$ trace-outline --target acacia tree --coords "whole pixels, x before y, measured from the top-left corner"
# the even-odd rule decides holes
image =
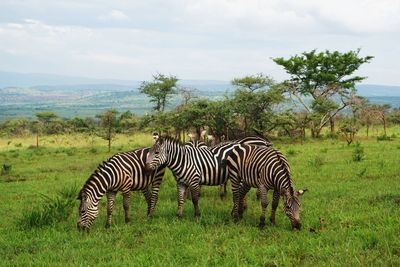
[[[117,122],[117,118],[116,116],[118,112],[116,110],[112,109],[105,112],[97,115],[98,118],[100,118],[100,124],[103,130],[99,132],[99,136],[108,141],[108,151],[110,152],[111,148],[111,144],[114,137],[115,137]]]
[[[57,115],[55,113],[48,111],[44,111],[46,112],[38,112],[35,114],[38,120],[33,123],[33,128],[36,134],[36,147],[39,147],[39,137],[40,133],[44,130],[46,131],[47,130],[50,123],[52,121],[57,118]]]
[[[379,104],[376,104],[372,105],[372,108],[379,119],[382,121],[384,130],[384,135],[387,136],[387,116],[389,111],[391,107],[389,104],[377,105]]]
[[[364,107],[368,101],[368,100],[360,96],[354,95],[356,94],[351,94],[349,98],[349,103],[348,107],[350,111],[350,115],[346,120],[345,118],[344,123],[340,129],[341,132],[344,136],[346,140],[348,145],[350,145],[354,140],[355,136],[358,132],[360,120],[359,122],[358,118],[363,115],[361,115]]]
[[[273,117],[272,114],[274,105],[279,103],[284,100],[281,89],[270,77],[262,74],[258,74],[253,76],[248,76],[241,78],[235,78],[231,83],[237,88],[231,101],[234,111],[243,123],[243,130],[245,134],[248,134],[250,129],[254,129],[260,132],[267,130],[268,119]]]
[[[153,81],[149,82],[143,82],[139,88],[139,92],[146,94],[150,97],[150,102],[155,102],[154,110],[157,111],[163,112],[168,101],[172,94],[176,94],[176,84],[178,80],[175,76],[170,76],[168,77],[162,74],[153,75]]]
[[[273,59],[277,64],[282,66],[290,76],[289,80],[285,81],[286,92],[293,98],[299,102],[310,115],[311,119],[311,132],[313,137],[318,137],[322,129],[329,121],[333,121],[334,116],[340,111],[350,104],[349,98],[355,90],[355,84],[365,79],[367,77],[353,76],[353,74],[362,64],[371,62],[372,56],[359,57],[360,48],[359,50],[342,53],[337,51],[331,52],[328,50],[318,53],[314,50],[290,57],[289,59],[277,58]],[[308,101],[309,97],[312,101]]]

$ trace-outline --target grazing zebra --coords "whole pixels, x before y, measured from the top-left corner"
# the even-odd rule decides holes
[[[178,205],[177,216],[182,218],[182,211],[183,207],[185,191],[188,187],[192,197],[192,201],[195,208],[195,217],[200,215],[198,203],[200,192],[200,185],[208,185],[213,186],[225,184],[228,178],[228,172],[226,162],[227,155],[232,148],[240,143],[240,141],[223,143],[210,149],[202,142],[197,141],[195,142],[184,144],[178,140],[168,137],[164,138],[158,136],[154,138],[156,141],[148,156],[146,164],[152,170],[163,164],[167,165],[172,171],[177,182],[178,198]],[[265,144],[269,142],[264,139],[257,137],[244,139],[242,141],[257,142]]]
[[[257,146],[261,146],[270,147],[274,144],[268,139],[263,137],[257,136],[249,136],[240,139],[223,142],[220,143],[215,145],[210,148],[214,153],[216,153],[221,149],[226,149],[231,144],[244,144]],[[221,199],[225,197],[227,193],[227,180],[224,184],[220,185],[220,189],[219,192]],[[257,199],[259,195],[259,194],[258,190],[257,193]]]
[[[306,190],[295,191],[290,176],[290,169],[287,161],[281,152],[271,147],[250,146],[245,144],[242,144],[233,148],[227,160],[228,168],[232,183],[232,189],[234,197],[234,207],[232,213],[235,220],[241,218],[243,211],[243,199],[252,186],[259,190],[262,210],[259,226],[262,229],[265,225],[265,214],[268,203],[267,196],[268,190],[274,190],[270,223],[275,224],[275,214],[278,204],[281,195],[284,200],[284,211],[291,221],[293,228],[300,229],[301,225],[300,218],[300,202],[298,196],[303,194]]]
[[[98,214],[98,202],[105,193],[107,197],[107,219],[105,227],[108,228],[111,223],[112,212],[116,194],[119,190],[123,195],[123,206],[125,213],[125,222],[128,223],[130,221],[129,210],[130,190],[139,190],[143,192],[147,203],[147,214],[151,217],[154,213],[155,208],[158,197],[159,188],[164,174],[165,168],[162,166],[150,173],[145,167],[145,162],[150,148],[145,148],[116,154],[101,164],[93,174],[88,179],[79,193],[78,198],[80,201],[79,214],[80,216],[77,225],[78,229],[89,229]]]

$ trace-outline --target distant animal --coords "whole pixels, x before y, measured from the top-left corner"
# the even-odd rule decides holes
[[[79,213],[79,219],[77,223],[78,230],[85,229],[89,229],[98,214],[98,203],[105,193],[107,197],[107,220],[105,226],[107,229],[111,224],[112,212],[115,200],[116,193],[121,192],[123,196],[123,206],[125,213],[125,222],[128,223],[130,221],[129,210],[130,190],[138,190],[143,192],[147,203],[147,213],[149,217],[153,216],[158,197],[159,188],[166,168],[162,166],[149,173],[145,166],[146,159],[150,148],[145,148],[127,152],[119,153],[113,156],[98,166],[97,170],[90,176],[79,193],[78,200],[80,200]]]
[[[235,221],[241,218],[243,213],[243,200],[250,188],[253,187],[259,190],[262,209],[260,219],[259,228],[265,227],[265,217],[266,209],[268,204],[267,195],[268,190],[274,190],[270,222],[275,225],[275,214],[279,201],[281,195],[284,200],[284,211],[289,218],[294,229],[301,229],[300,212],[300,202],[298,197],[303,194],[306,190],[295,191],[292,183],[289,165],[286,159],[281,152],[271,147],[264,147],[241,144],[232,149],[227,158],[227,162],[232,185],[232,189],[234,201],[234,206],[232,212],[233,217]]]

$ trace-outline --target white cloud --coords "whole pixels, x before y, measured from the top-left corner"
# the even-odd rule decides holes
[[[129,19],[129,17],[121,11],[119,10],[112,10],[106,15],[99,16],[100,20],[104,20],[121,21],[128,21]]]
[[[278,56],[288,57],[311,49],[348,51],[362,47],[362,55],[375,55],[375,59],[361,70],[362,74],[370,77],[368,82],[400,84],[399,75],[393,75],[393,70],[400,69],[400,51],[397,47],[400,40],[400,2],[396,0],[384,0],[378,1],[358,0],[352,1],[344,0],[328,1],[306,0],[297,1],[287,0],[180,0],[163,1],[159,0],[139,1],[89,1],[43,1],[39,8],[35,4],[37,0],[1,2],[0,10],[0,69],[29,72],[56,72],[63,74],[145,80],[157,71],[174,74],[180,78],[213,79],[229,80],[234,77],[260,72],[268,73],[278,80],[285,78],[285,73],[269,58]]]

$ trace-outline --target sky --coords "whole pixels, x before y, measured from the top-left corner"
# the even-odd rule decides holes
[[[118,0],[108,1],[76,0],[0,0],[0,70],[27,73],[45,73],[99,78],[139,80],[150,80],[153,74],[160,73],[176,76],[180,79],[215,80],[226,80],[261,73],[269,75],[277,81],[281,81],[289,77],[281,67],[273,62],[272,58],[281,57],[285,58],[315,49],[319,51],[332,50],[344,52],[361,48],[360,56],[371,55],[375,57],[370,64],[363,65],[356,74],[369,77],[364,83],[391,85],[400,85],[400,0],[208,0],[142,0],[138,1]]]

